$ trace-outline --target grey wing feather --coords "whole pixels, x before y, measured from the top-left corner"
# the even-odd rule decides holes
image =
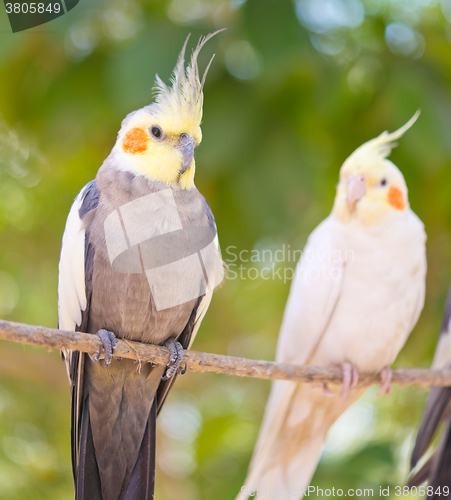
[[[441,331],[441,335],[448,333],[449,329],[449,325],[451,317],[451,285],[448,291],[448,293],[446,302],[444,318],[443,319]]]
[[[205,209],[207,216],[209,224],[209,227],[214,234],[216,235],[217,231],[215,220],[211,209],[208,203],[205,198],[201,195],[204,200]]]
[[[213,293],[213,289],[208,289],[206,295],[199,297],[198,301],[192,312],[189,321],[177,340],[180,342],[184,349],[189,349],[193,342],[202,321],[210,304]],[[160,412],[169,391],[176,379],[176,374],[171,379],[161,382],[157,392],[157,414]],[[215,234],[215,239],[216,245],[219,251],[219,245],[217,235],[217,229],[214,217],[210,207],[205,198],[204,199],[205,210],[208,218],[210,230]]]
[[[83,423],[80,428],[80,441],[81,445],[79,451],[79,465],[80,473],[76,475],[74,469],[74,480],[76,492],[76,500],[103,500],[101,490],[100,476],[95,458],[94,446],[91,427],[89,422],[88,409],[88,404],[83,407],[83,414],[79,421]]]

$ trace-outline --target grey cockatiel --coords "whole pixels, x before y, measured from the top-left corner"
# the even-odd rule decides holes
[[[359,371],[381,373],[383,385],[380,394],[390,391],[391,365],[417,321],[424,303],[426,265],[424,226],[409,206],[405,179],[396,166],[386,158],[394,143],[415,120],[416,116],[408,124],[392,134],[385,133],[359,147],[343,164],[332,213],[310,235],[294,277],[279,337],[276,360],[285,363],[343,367],[344,381],[341,394],[334,397],[329,388],[285,381],[275,381],[268,400],[262,425],[247,477],[238,499],[246,498],[254,491],[258,496],[301,498],[315,471],[330,426],[363,392],[362,387],[356,387]]]
[[[199,79],[197,59],[200,50],[211,35],[199,42],[186,69],[184,63],[185,43],[172,77],[172,87],[167,87],[157,76],[157,95],[154,103],[128,115],[123,122],[114,148],[97,173],[96,179],[86,185],[75,199],[67,220],[60,257],[58,297],[60,328],[98,334],[104,345],[104,361],[78,352],[65,352],[72,393],[72,461],[77,500],[137,500],[153,498],[155,471],[155,419],[175,378],[182,348],[190,346],[211,300],[213,289],[222,279],[223,264],[218,249],[215,221],[207,202],[194,185],[194,149],[200,144],[204,79]],[[124,339],[167,345],[172,352],[172,362],[165,375],[165,367],[110,358],[115,345],[115,336]]]
[[[441,436],[434,452],[424,464],[412,476],[409,481],[409,486],[417,486],[426,481],[432,488],[432,492],[428,492],[428,498],[451,498],[451,387],[433,387],[430,392],[425,410],[419,427],[415,444],[411,459],[411,465],[412,469],[417,466],[421,459],[426,453],[434,438],[443,424]],[[451,368],[451,287],[448,295],[441,332],[432,365],[433,369],[442,370]]]

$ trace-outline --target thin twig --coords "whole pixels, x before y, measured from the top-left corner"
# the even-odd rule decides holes
[[[275,379],[316,383],[342,383],[342,371],[338,368],[329,368],[314,366],[301,366],[249,359],[192,351],[184,351],[182,362],[185,362],[188,369],[199,372],[213,372],[239,376],[267,379]],[[0,339],[52,348],[73,350],[85,352],[92,354],[98,352],[101,343],[96,335],[47,328],[0,320]],[[451,386],[451,371],[440,371],[417,368],[403,368],[393,370],[393,383],[401,386],[416,385],[425,387],[432,386]],[[166,347],[118,339],[114,357],[125,358],[158,364],[167,364],[169,360],[169,352]],[[359,384],[363,386],[380,383],[379,375],[375,374],[361,374]]]

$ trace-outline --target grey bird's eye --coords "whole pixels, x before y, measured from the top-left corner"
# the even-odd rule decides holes
[[[380,185],[383,186],[385,186],[387,184],[387,180],[388,179],[384,178],[380,181]]]
[[[156,138],[159,139],[161,139],[163,135],[162,129],[157,126],[152,126],[150,130],[152,135]]]

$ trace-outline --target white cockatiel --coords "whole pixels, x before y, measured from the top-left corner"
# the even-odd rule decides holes
[[[425,244],[426,238],[423,224],[410,208],[405,181],[402,174],[392,162],[386,159],[398,138],[417,120],[418,112],[404,127],[391,134],[386,132],[359,147],[343,164],[332,213],[311,234],[296,270],[284,316],[277,349],[276,361],[301,365],[343,366],[344,382],[340,393],[333,397],[330,388],[285,381],[275,381],[269,397],[262,426],[246,480],[237,498],[246,498],[253,492],[296,499],[302,497],[315,471],[329,429],[333,423],[365,390],[356,386],[359,371],[381,373],[382,385],[380,394],[390,392],[391,371],[389,367],[394,361],[416,323],[424,304],[426,266]]]

